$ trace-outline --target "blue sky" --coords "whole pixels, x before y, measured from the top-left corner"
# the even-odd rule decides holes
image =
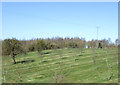
[[[118,3],[116,2],[46,2],[4,2],[2,5],[2,39],[10,38],[14,37],[18,39],[25,39],[40,38],[57,37],[55,36],[64,37],[82,37],[86,39],[87,41],[93,39],[97,39],[97,28],[95,27],[99,26],[99,30],[98,39],[102,39],[107,38],[105,39],[111,38],[112,41],[115,41],[116,38],[118,38]]]

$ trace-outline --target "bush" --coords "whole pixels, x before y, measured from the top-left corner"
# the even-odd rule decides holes
[[[37,51],[38,51],[40,54],[42,50],[45,50],[45,46],[46,48],[44,40],[38,40],[36,46]]]
[[[35,51],[35,46],[34,45],[30,45],[29,47],[29,51]]]

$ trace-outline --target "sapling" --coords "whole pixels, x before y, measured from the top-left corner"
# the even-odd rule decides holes
[[[18,75],[18,79],[19,77],[18,83],[22,82],[22,78],[21,74],[22,74],[20,70],[19,71],[17,66],[15,66],[15,69]]]
[[[108,70],[108,75],[109,73],[108,78],[109,81],[113,75],[112,69],[112,65],[108,63],[108,57],[109,55],[108,48],[106,48],[106,55],[107,53],[106,59],[106,63]]]
[[[45,50],[45,44],[44,40],[37,40],[36,47],[36,48],[38,52],[41,56],[43,55],[42,50]]]
[[[54,82],[59,84],[60,83],[59,74],[59,70],[55,69],[56,70],[53,70],[54,75],[53,76]],[[53,51],[54,53],[58,53],[60,57],[61,59],[61,55],[60,51],[58,52],[58,50],[54,49]],[[60,67],[60,63],[62,62],[58,61],[58,63],[55,63],[56,67]],[[54,57],[53,56],[53,58],[54,58]],[[57,66],[57,64],[58,64],[58,65]]]
[[[4,75],[4,83],[6,83],[6,79]]]
[[[4,79],[4,83],[6,83],[6,77],[7,77],[7,74],[10,68],[10,63],[8,63],[8,66],[6,70],[3,68],[3,76],[5,77],[3,79]],[[9,57],[12,57],[9,55]],[[10,62],[10,60],[8,60]],[[11,58],[10,58],[11,59]]]
[[[63,70],[61,66],[63,66],[61,64],[63,63],[62,59],[63,61],[62,56],[63,58],[62,54],[62,50],[58,52],[60,58],[59,65],[60,70],[58,71],[60,71],[60,75],[58,77],[59,82],[58,80],[59,83],[63,82]]]
[[[91,48],[92,50],[92,58],[94,65],[95,63],[95,48]]]
[[[97,63],[95,58],[96,56],[96,52],[94,51],[98,49],[97,47],[95,50],[95,47],[90,48],[92,49],[92,57],[93,65],[96,67],[95,70],[99,78],[101,78],[100,73],[98,70]]]
[[[54,73],[54,77],[55,83],[61,84],[59,83],[64,83],[65,79],[65,76],[66,72],[65,74],[64,70],[67,70],[62,68],[62,67],[64,64],[64,59],[62,59],[63,57],[63,51],[62,50],[58,51],[60,50],[55,51],[59,54],[59,58],[60,60],[56,62],[60,62],[56,64],[56,67],[59,67],[57,71],[56,69]]]

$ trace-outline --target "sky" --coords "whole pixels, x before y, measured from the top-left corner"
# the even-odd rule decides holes
[[[116,2],[3,2],[2,5],[2,39],[12,38],[23,39],[43,38],[61,37],[65,38],[66,37],[81,37],[86,39],[87,41],[93,39],[97,39],[97,26],[98,28],[98,39],[100,40],[106,38],[104,39],[112,38],[110,39],[114,42],[118,37],[118,3]]]

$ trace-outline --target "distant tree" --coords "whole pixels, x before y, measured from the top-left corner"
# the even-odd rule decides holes
[[[116,39],[115,42],[117,46],[119,43],[119,39]]]
[[[88,48],[92,47],[90,45],[90,41],[88,41],[87,44]]]
[[[27,54],[28,50],[27,45],[27,41],[23,40],[24,41],[21,41],[23,52],[25,54]]]
[[[41,54],[42,50],[45,50],[45,46],[46,48],[44,40],[37,40],[36,48],[39,53]]]
[[[101,39],[102,45],[103,49],[104,48],[108,47],[109,43],[108,40],[104,39],[102,41]]]
[[[51,49],[51,43],[47,41],[45,45],[45,48],[46,50]]]
[[[35,51],[35,45],[34,44],[30,44],[29,47],[29,51]]]
[[[99,43],[98,48],[102,48],[102,46],[100,42]]]
[[[14,63],[15,64],[16,64],[15,57],[16,55],[23,52],[21,47],[21,43],[16,39],[14,38],[12,39],[5,39],[3,43],[3,47],[5,48],[3,51],[3,53],[7,55],[11,55],[13,59]]]
[[[52,42],[50,46],[51,48],[52,49],[56,49],[60,47],[54,42],[53,43]]]
[[[78,47],[77,43],[73,42],[69,42],[68,47],[71,48],[78,48]]]

